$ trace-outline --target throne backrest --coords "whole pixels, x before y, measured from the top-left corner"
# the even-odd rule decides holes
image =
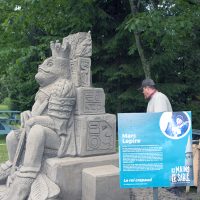
[[[68,43],[71,45],[70,58],[71,76],[74,83],[76,87],[90,87],[91,85],[91,58],[90,58],[92,54],[92,42],[91,35],[90,31],[88,32],[81,32],[73,34],[70,35],[64,38],[63,39],[63,45],[67,45],[65,44]]]

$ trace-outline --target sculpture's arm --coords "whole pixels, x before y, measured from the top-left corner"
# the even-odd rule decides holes
[[[28,133],[30,129],[33,125],[39,125],[47,127],[55,131],[60,137],[60,142],[61,140],[60,146],[58,152],[58,157],[62,157],[64,153],[68,146],[71,136],[71,132],[67,131],[73,124],[71,117],[73,113],[74,108],[75,104],[75,90],[73,84],[68,82],[64,80],[63,83],[62,87],[57,90],[53,90],[57,92],[52,94],[48,100],[48,105],[46,106],[46,110],[45,115],[37,116],[32,116],[26,123],[26,129]]]
[[[71,136],[71,132],[66,130],[70,129],[73,124],[71,116],[73,113],[73,111],[75,103],[75,97],[67,97],[63,98],[51,97],[50,100],[49,106],[48,113],[51,117],[55,119],[55,121],[54,125],[55,130],[60,137],[60,146],[58,150],[57,156],[59,157],[63,157],[64,154],[69,145],[70,140]]]
[[[47,115],[54,119],[55,123],[55,130],[57,131],[58,135],[65,135],[68,128],[68,123],[71,116],[74,110],[76,100],[76,96],[75,89],[73,83],[67,80],[62,80],[60,81],[59,82],[59,86],[57,90],[53,90],[56,92],[52,93],[52,94],[49,99]]]
[[[36,100],[32,108],[31,114],[33,115],[31,116],[40,116],[48,106],[48,98],[45,98],[45,96],[42,100],[40,99],[36,99]]]
[[[27,110],[28,111],[25,111],[20,114],[21,124],[21,128],[24,128],[25,126],[25,122],[29,119],[30,119],[32,115],[31,116],[31,111]]]
[[[26,121],[25,126],[28,130],[29,129],[33,126],[36,125],[40,125],[46,127],[47,127],[54,130],[55,128],[55,123],[54,119],[49,116],[34,116],[32,117]]]
[[[56,95],[55,94],[51,96],[49,100],[48,113],[50,116],[56,118],[55,129],[57,133],[60,137],[60,145],[57,156],[62,158],[67,149],[69,145],[71,136],[71,129],[74,124],[73,123],[73,118],[72,116],[74,112],[74,109],[76,100],[76,96],[75,89],[73,83],[66,80],[65,80],[60,94]]]

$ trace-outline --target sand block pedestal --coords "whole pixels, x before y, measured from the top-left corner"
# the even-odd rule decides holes
[[[81,156],[102,155],[114,153],[116,152],[116,116],[112,114],[104,114],[100,115],[87,115],[75,116],[75,131],[77,146],[77,153],[80,157]]]
[[[121,189],[119,185],[119,168],[113,165],[103,165],[105,166],[101,166],[89,168],[84,169],[82,175],[82,200],[104,200],[102,199],[109,200],[126,200],[130,199],[129,196],[129,190],[127,189]]]
[[[118,166],[118,154],[113,154],[109,155],[98,156],[82,157],[77,157],[71,158],[69,157],[60,159],[58,158],[50,158],[45,161],[44,170],[48,177],[60,187],[61,191],[61,199],[66,200],[81,200],[82,196],[82,172],[85,168],[89,168],[94,167],[105,165],[111,165]]]

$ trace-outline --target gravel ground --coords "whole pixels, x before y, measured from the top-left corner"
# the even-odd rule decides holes
[[[191,187],[190,192],[188,193],[185,192],[186,187],[178,187],[174,188],[159,188],[158,191],[158,199],[161,200],[200,200],[200,194],[197,193],[196,188]],[[149,189],[131,189],[130,192],[130,200],[153,200],[153,189],[151,188],[147,188]]]
[[[197,189],[196,187],[192,187],[190,188],[190,192],[186,193],[186,188],[184,187],[178,187],[180,188],[175,188],[169,189],[169,192],[173,193],[182,198],[185,200],[200,200],[200,193],[197,193]]]

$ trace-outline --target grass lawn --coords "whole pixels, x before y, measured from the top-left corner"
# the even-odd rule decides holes
[[[10,110],[8,109],[10,109],[8,105],[6,105],[0,104],[0,111]]]
[[[5,137],[7,136],[0,136],[0,163],[1,163],[7,160],[8,158],[6,144],[6,142]]]
[[[0,163],[1,163],[7,160],[8,158],[6,144],[5,137],[7,136],[1,135],[0,136]],[[0,111],[4,111],[9,110],[9,106],[1,104],[0,105]]]
[[[8,158],[6,144],[6,135],[0,135],[0,163],[1,163],[7,160]],[[0,111],[6,111],[10,110],[10,107],[8,105],[0,104]],[[6,113],[0,113],[0,117],[3,118],[9,118],[8,114]],[[9,125],[17,126],[19,125],[15,123],[16,124],[11,124]],[[14,123],[13,121],[12,123]]]

